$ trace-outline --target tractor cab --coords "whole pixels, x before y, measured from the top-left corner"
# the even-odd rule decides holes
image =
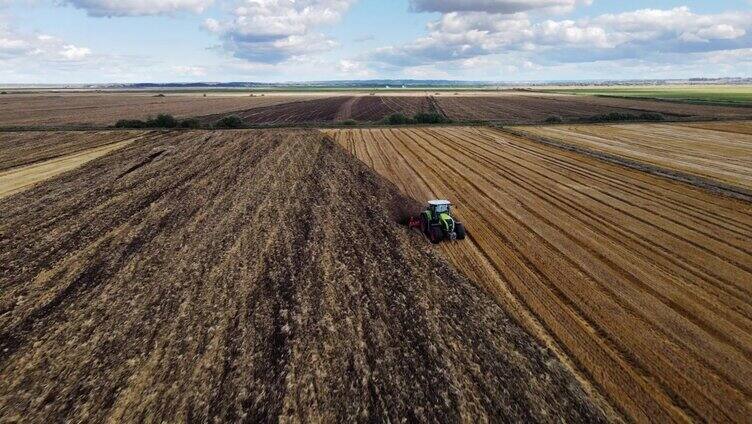
[[[465,230],[463,224],[456,220],[451,214],[452,203],[447,200],[430,200],[427,207],[421,214],[419,218],[411,218],[409,226],[415,228],[419,228],[429,239],[433,243],[438,243],[443,240],[461,240],[465,238]]]
[[[432,200],[428,202],[428,210],[430,211],[432,216],[438,217],[442,213],[450,213],[451,206],[451,202],[447,200]]]

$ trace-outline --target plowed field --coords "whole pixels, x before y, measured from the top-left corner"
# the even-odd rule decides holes
[[[746,422],[752,414],[752,209],[748,203],[714,195],[700,189],[490,129],[456,127],[436,129],[348,130],[333,132],[338,142],[415,199],[450,198],[469,231],[469,240],[440,246],[456,266],[481,283],[532,332],[545,341],[597,391],[630,418],[637,420],[663,422],[689,419]]]
[[[299,100],[310,96],[265,95],[265,97],[244,95],[222,95],[212,94],[205,97],[200,94],[168,94],[164,97],[155,97],[156,94],[105,93],[97,94],[14,94],[0,96],[0,126],[12,127],[17,126],[49,127],[84,126],[103,126],[112,125],[120,119],[144,119],[162,113],[172,114],[178,117],[185,117],[203,115],[209,111],[221,113]]]
[[[483,97],[441,96],[436,98],[441,108],[449,118],[460,121],[476,120],[493,121],[512,124],[541,123],[548,117],[557,116],[567,120],[572,120],[616,112],[628,114],[638,114],[644,112],[659,112],[671,118],[701,117],[705,118],[722,117],[752,117],[752,108],[741,108],[684,104],[665,102],[630,99],[604,98],[586,96],[533,94],[529,95],[502,95]]]
[[[741,188],[752,194],[752,125],[748,122],[726,122],[722,123],[690,124],[590,125],[533,126],[513,128],[524,133],[540,136],[564,143],[621,157],[717,181]]]
[[[136,422],[265,422],[272,421],[377,422],[538,421],[603,422],[604,414],[589,400],[570,372],[505,313],[492,298],[449,266],[418,236],[395,223],[414,203],[318,132],[284,131],[229,131],[152,134],[0,203],[0,422]]]
[[[38,182],[70,170],[80,165],[124,146],[144,135],[143,132],[116,131],[118,132],[100,131],[96,132],[0,132],[0,198],[26,189]]]
[[[130,139],[145,133],[141,131],[103,131],[81,132],[66,132],[62,131],[52,132],[25,131],[23,132],[0,132],[0,171],[4,171],[12,168],[31,164],[81,152]]]
[[[203,116],[201,120],[208,123],[214,122],[224,116],[233,115],[239,116],[247,124],[291,124],[314,123],[329,123],[351,119],[359,121],[377,121],[393,113],[400,113],[411,116],[417,113],[430,110],[429,97],[411,96],[400,97],[388,96],[337,96],[318,99],[294,101],[270,106],[258,107],[245,110]]]

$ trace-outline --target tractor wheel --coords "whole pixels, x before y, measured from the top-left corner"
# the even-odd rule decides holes
[[[465,239],[466,235],[466,232],[463,224],[461,223],[457,223],[455,224],[455,228],[456,236],[457,240],[461,240]]]
[[[427,219],[422,213],[420,217],[421,227],[421,232],[426,235],[429,236],[429,227]]]
[[[431,227],[429,231],[429,238],[431,242],[431,243],[436,244],[440,243],[443,239],[444,238],[444,234],[440,227]]]

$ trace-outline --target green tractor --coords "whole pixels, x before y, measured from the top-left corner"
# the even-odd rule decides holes
[[[451,208],[452,204],[446,200],[430,200],[425,210],[416,218],[411,218],[409,224],[410,228],[418,228],[421,232],[425,234],[432,243],[437,244],[444,240],[463,240],[466,236],[466,232],[463,224],[455,219],[451,214]]]

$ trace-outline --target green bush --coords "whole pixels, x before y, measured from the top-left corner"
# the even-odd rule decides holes
[[[180,126],[187,128],[193,128],[194,123],[191,121],[195,121],[196,129],[199,125],[199,121],[191,119],[182,122],[188,121],[188,124],[183,124],[171,115],[167,114],[161,114],[154,118],[150,118],[146,121],[133,119],[123,119],[116,122],[115,127],[120,128],[176,128]]]
[[[189,118],[191,119],[186,119],[180,122],[180,127],[182,128],[197,129],[201,127],[200,121],[197,119]]]
[[[414,123],[413,120],[400,113],[393,113],[386,118],[386,122],[391,125],[403,125],[410,124]]]
[[[550,124],[563,123],[564,121],[562,117],[554,115],[547,118],[546,118],[545,122]]]
[[[609,122],[628,121],[637,119],[635,115],[617,112],[613,112],[608,114],[595,115],[585,119],[590,122]]]
[[[424,112],[416,114],[413,118],[413,121],[417,123],[432,124],[448,123],[452,122],[444,116],[438,113],[434,112]]]
[[[618,112],[611,112],[613,113],[592,116],[584,120],[590,122],[608,122],[631,121],[661,121],[665,120],[665,116],[659,113],[653,112],[646,112],[638,115]]]
[[[349,119],[344,121],[343,122],[342,120],[341,125],[349,126],[353,126],[357,125],[357,121],[353,120],[354,119]]]
[[[228,116],[221,119],[214,124],[214,128],[224,128],[228,129],[243,128],[243,122],[241,118],[237,116],[231,115],[233,116]]]
[[[4,95],[9,94],[5,91],[1,91],[3,92],[0,92],[0,95]]]
[[[159,114],[156,118],[147,120],[147,124],[149,127],[162,128],[175,128],[179,126],[180,122],[175,118],[171,115],[167,114]]]
[[[141,120],[133,120],[123,119],[116,122],[115,127],[118,128],[146,128],[148,127],[147,123]]]
[[[660,113],[654,112],[646,112],[639,115],[639,119],[641,120],[650,121],[663,121],[666,119],[664,115]]]

